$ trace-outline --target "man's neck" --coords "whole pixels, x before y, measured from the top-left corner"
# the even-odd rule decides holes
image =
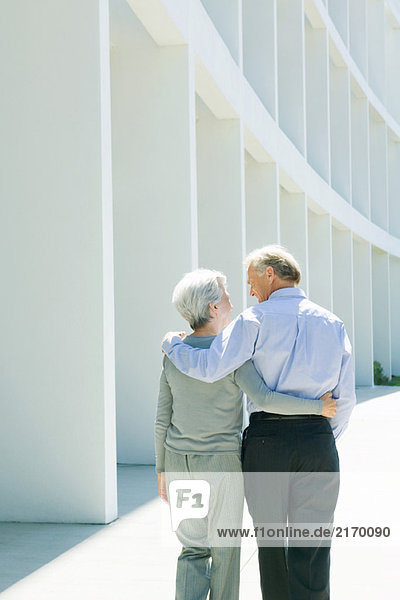
[[[276,291],[277,291],[280,289],[290,288],[294,288],[295,286],[294,282],[286,282],[281,280],[275,284],[271,290],[270,294],[269,294],[268,298]]]

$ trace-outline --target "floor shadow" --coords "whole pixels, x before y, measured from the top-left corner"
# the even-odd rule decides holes
[[[56,523],[0,522],[0,593],[6,589],[104,528],[108,526],[99,524]],[[154,466],[118,465],[117,471],[118,485],[118,505],[120,518],[153,499],[157,496],[157,481]]]
[[[158,496],[157,483],[157,477],[154,465],[132,465],[118,464],[118,504],[119,518],[130,512],[137,509],[142,505],[152,500]]]
[[[0,527],[0,592],[17,582],[89,537],[107,525],[48,523],[27,523],[1,522]]]

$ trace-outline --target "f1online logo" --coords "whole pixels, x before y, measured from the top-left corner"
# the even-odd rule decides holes
[[[205,480],[189,480],[174,480],[169,485],[169,495],[171,516],[172,530],[176,531],[181,521],[188,519],[201,519],[208,515],[210,492],[210,484]]]

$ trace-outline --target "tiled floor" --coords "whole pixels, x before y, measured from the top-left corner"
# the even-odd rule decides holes
[[[168,508],[157,498],[154,467],[120,465],[118,469],[119,501],[120,518],[107,526],[67,524],[0,523],[0,590],[4,600],[151,600],[158,598],[173,599],[175,567],[180,547],[170,529]],[[342,473],[341,493],[336,515],[336,524],[342,526],[388,526],[392,529],[390,538],[344,538],[335,540],[332,556],[332,600],[379,600],[396,597],[400,586],[400,528],[397,513],[400,502],[399,432],[400,428],[400,392],[393,388],[365,389],[357,390],[359,402],[348,430],[338,444]],[[242,547],[241,600],[260,600],[256,549],[249,539]]]

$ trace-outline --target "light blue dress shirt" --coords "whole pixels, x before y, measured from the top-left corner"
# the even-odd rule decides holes
[[[353,359],[351,345],[342,321],[332,313],[309,300],[302,289],[295,287],[278,289],[270,295],[269,299],[244,311],[216,337],[209,349],[197,349],[183,343],[179,336],[171,336],[164,341],[163,350],[178,369],[185,374],[205,382],[215,382],[233,371],[250,358],[270,389],[279,392],[316,400],[328,391],[332,391],[334,397],[338,399],[336,416],[329,419],[335,438],[339,437],[347,426],[352,411],[356,402]],[[259,410],[248,400],[249,413]]]

